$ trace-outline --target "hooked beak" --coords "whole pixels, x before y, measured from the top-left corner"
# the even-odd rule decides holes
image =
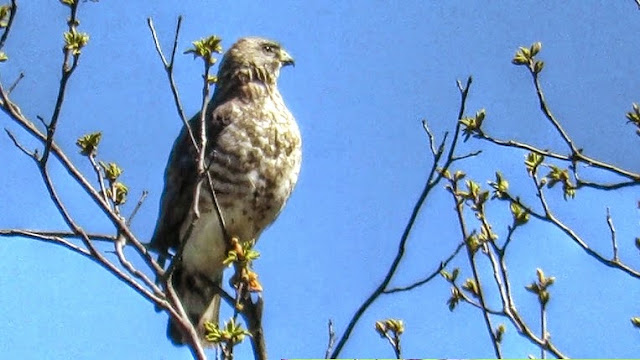
[[[288,65],[292,65],[295,66],[295,62],[292,56],[287,53],[286,51],[282,50],[280,52],[280,60],[282,64],[283,67]]]

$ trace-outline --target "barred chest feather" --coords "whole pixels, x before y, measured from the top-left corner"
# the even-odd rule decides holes
[[[215,191],[225,220],[228,233],[242,241],[256,239],[264,229],[274,221],[284,206],[297,182],[301,163],[301,140],[298,125],[282,100],[278,91],[250,102],[235,102],[224,104],[222,109],[225,118],[234,119],[220,132],[209,158],[209,170],[212,176]],[[187,262],[203,273],[216,273],[216,267],[221,265],[225,245],[215,210],[207,207],[203,212],[201,224],[196,226],[191,239],[187,244],[184,256],[191,259]],[[202,191],[200,204],[211,204],[209,191]]]

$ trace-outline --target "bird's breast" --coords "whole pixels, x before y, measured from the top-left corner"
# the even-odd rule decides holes
[[[298,127],[293,117],[281,101],[272,101],[268,99],[255,106],[239,106],[233,109],[232,121],[224,128],[218,136],[210,167],[215,189],[224,215],[227,228],[231,236],[236,236],[243,240],[255,239],[264,228],[274,221],[289,197],[297,181],[301,160],[301,141]]]

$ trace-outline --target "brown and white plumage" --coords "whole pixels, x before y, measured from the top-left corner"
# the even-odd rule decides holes
[[[205,156],[205,165],[212,176],[214,188],[224,217],[228,234],[242,241],[257,239],[261,232],[274,221],[284,206],[296,183],[301,163],[301,140],[297,123],[285,105],[277,87],[277,81],[281,67],[293,63],[293,59],[278,43],[260,38],[241,38],[224,55],[218,73],[218,81],[206,115],[207,146]],[[206,180],[199,197],[200,219],[196,222],[188,239],[184,235],[195,217],[192,210],[194,189],[197,183],[197,154],[184,127],[173,145],[165,173],[165,185],[161,200],[160,214],[150,246],[159,251],[162,260],[170,251],[175,252],[185,240],[182,259],[174,271],[173,284],[186,311],[202,337],[204,321],[218,322],[220,299],[214,287],[221,283],[227,246]],[[167,334],[174,343],[183,343],[181,332],[170,321]],[[196,115],[189,121],[195,135],[200,133],[200,116]]]

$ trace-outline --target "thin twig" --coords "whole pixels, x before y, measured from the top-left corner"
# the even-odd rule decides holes
[[[392,294],[392,293],[408,291],[423,285],[427,283],[440,274],[441,271],[457,256],[461,249],[465,246],[465,242],[461,242],[449,256],[443,261],[442,261],[434,271],[423,279],[406,286],[387,289],[382,292],[385,294]]]
[[[619,262],[618,251],[618,249],[616,237],[616,232],[610,212],[610,210],[608,206],[606,209],[606,220],[611,234],[611,238],[613,251],[613,261],[615,262]]]
[[[480,303],[475,301],[469,297],[465,291],[458,285],[454,283],[452,283],[453,286],[457,291],[461,299],[466,303],[482,311],[486,311],[489,314],[499,316],[507,316],[503,311],[496,310],[488,307],[483,307]]]
[[[482,150],[477,150],[464,155],[456,156],[455,155],[452,159],[452,163],[453,162],[477,156],[481,154],[482,152]]]
[[[164,296],[163,290],[159,288],[155,282],[149,279],[150,278],[137,269],[127,260],[123,250],[125,243],[124,241],[114,241],[115,251],[118,258],[122,266],[131,274],[135,277],[139,279],[148,287],[158,296]]]
[[[61,78],[53,114],[47,128],[47,135],[43,153],[43,155],[39,161],[45,165],[48,160],[56,129],[66,92],[67,85],[70,78],[77,66],[80,54],[79,52],[74,54],[72,49],[68,48],[64,48],[64,57],[61,69]],[[69,5],[71,14],[67,22],[68,26],[69,32],[74,32],[78,23],[77,16],[77,10],[79,2],[75,1]],[[69,59],[73,58],[70,66],[69,64]]]
[[[36,115],[37,120],[38,119],[45,129],[49,126],[48,125],[43,117],[39,115]]]
[[[225,239],[228,243],[232,240],[227,230],[226,223],[215,191],[212,177],[210,172],[208,170],[205,172],[210,191],[210,194],[212,198],[217,217]],[[213,162],[209,165],[213,164]]]
[[[513,235],[518,227],[515,223],[514,219],[514,224],[509,226],[508,227],[506,239],[502,247],[497,249],[498,255],[500,257],[504,256],[506,251],[507,246],[509,245],[513,238]]]
[[[611,165],[591,158],[586,156],[580,152],[575,157],[578,160],[585,163],[590,166],[601,169],[610,171],[620,176],[630,179],[630,181],[612,185],[592,183],[587,181],[582,181],[578,182],[578,186],[587,186],[596,188],[600,188],[604,190],[615,189],[632,185],[637,185],[640,180],[640,174]],[[477,138],[488,141],[499,146],[517,148],[529,151],[547,157],[570,162],[574,160],[574,157],[560,154],[546,149],[541,149],[531,145],[513,140],[500,140],[488,135],[484,131],[480,131],[476,136]]]
[[[7,91],[8,91],[9,94],[16,88],[19,83],[25,76],[24,72],[20,72],[19,76],[16,79],[9,87]]]
[[[26,149],[17,139],[14,134],[10,132],[6,127],[5,131],[16,147],[20,150],[25,154],[33,159],[37,159],[37,152]]]
[[[171,271],[165,279],[165,287],[168,298],[173,307],[171,308],[175,310],[175,314],[172,318],[182,329],[183,333],[189,337],[190,348],[194,356],[195,357],[200,360],[207,360],[197,332],[190,320],[173,286],[173,282],[172,280],[173,274]]]
[[[552,113],[546,101],[539,79],[539,73],[530,68],[530,71],[533,77],[536,92],[541,110],[547,119],[549,120],[571,150],[571,161],[580,161],[595,167],[608,170],[621,176],[634,180],[640,181],[640,175],[620,168],[612,165],[589,157],[583,154],[581,150],[576,147],[572,140]]]
[[[586,253],[605,265],[612,268],[616,268],[635,278],[640,278],[640,271],[634,269],[623,263],[618,260],[611,260],[603,256],[596,251],[590,248],[586,242],[572,229],[561,221],[551,212],[545,196],[537,176],[537,172],[533,171],[532,178],[537,191],[537,195],[545,213],[545,217],[544,220],[554,225],[562,231],[585,251]]]
[[[486,254],[490,261],[492,268],[492,274],[494,278],[494,281],[498,289],[503,309],[507,306],[507,297],[504,284],[506,280],[502,278],[499,269],[499,265],[498,261],[494,252],[497,248],[493,240],[490,244],[486,249]]]
[[[631,186],[640,186],[640,180],[631,180],[623,182],[617,183],[604,184],[587,181],[580,179],[578,179],[576,183],[576,189],[579,189],[583,187],[587,187],[602,190],[615,190]]]
[[[328,321],[328,343],[324,359],[328,359],[330,355],[335,342],[335,339],[336,335],[333,326],[333,322],[330,318]]]
[[[93,168],[99,183],[100,190],[105,201],[109,205],[110,209],[112,204],[109,200],[106,187],[104,182],[103,169],[96,163],[94,154],[90,154],[88,157],[91,164]],[[113,192],[114,197],[115,196],[115,192]]]
[[[126,223],[128,227],[131,223],[133,219],[141,207],[145,200],[148,195],[148,191],[147,190],[143,190],[141,196],[126,222]]]
[[[156,50],[162,61],[164,66],[168,68],[169,64],[166,59],[161,48],[153,22],[152,18],[148,17],[147,20],[148,27],[150,28],[151,33],[155,46]],[[181,21],[181,17],[178,18],[178,22],[180,25]]]
[[[196,152],[200,152],[200,148],[193,132],[184,112],[181,102],[176,84],[173,75],[173,69],[175,56],[182,19],[180,15],[177,21],[172,52],[170,62],[167,62],[166,58],[163,53],[157,37],[156,31],[151,18],[147,18],[147,23],[152,35],[156,50],[160,57],[169,80],[170,86],[176,107],[181,120],[186,128],[193,146]]]
[[[535,88],[538,99],[540,108],[546,118],[550,121],[552,125],[560,135],[564,141],[568,146],[573,154],[579,153],[579,152],[572,140],[559,122],[552,113],[547,103],[543,92],[540,85],[539,78],[539,72],[530,69],[530,72],[533,78]]]
[[[0,236],[14,236],[26,234],[31,234],[45,238],[82,238],[82,235],[67,231],[48,231],[28,229],[0,229]],[[107,241],[112,242],[116,240],[116,237],[112,235],[96,234],[86,233],[86,235],[90,240]]]
[[[540,311],[541,333],[541,337],[544,342],[546,342],[548,337],[547,336],[547,324],[546,307],[543,303],[540,306]],[[545,347],[541,347],[541,359],[546,359],[546,351]]]
[[[435,147],[435,137],[433,133],[429,127],[426,119],[425,118],[422,122],[423,128],[427,134],[431,151],[434,156],[436,155],[437,151]]]
[[[494,333],[486,302],[482,284],[480,280],[479,272],[474,253],[478,249],[473,249],[469,246],[466,246],[469,263],[470,264],[477,291],[477,296],[480,303],[482,315],[493,346],[494,352],[497,358],[502,358],[502,353],[500,345],[500,342],[497,341],[496,334]],[[458,182],[454,180],[451,180],[449,189],[455,204],[455,210],[457,217],[457,221],[460,228],[460,234],[463,239],[468,239],[470,234],[467,228],[463,213],[464,201],[459,198],[457,186]]]
[[[53,235],[49,235],[38,232],[34,232],[24,229],[12,229],[8,230],[0,230],[0,236],[15,237],[25,237],[61,245],[75,252],[91,259],[92,259],[92,255],[88,250],[76,245],[69,241],[68,241],[61,237]]]
[[[551,151],[547,149],[541,149],[531,145],[517,141],[513,140],[503,140],[497,139],[491,136],[486,134],[484,131],[480,131],[476,136],[476,138],[488,141],[494,144],[499,146],[517,148],[529,151],[546,157],[553,158],[566,161],[571,161],[571,157],[566,155],[559,154]]]
[[[200,194],[203,183],[205,171],[208,175],[208,171],[205,168],[205,159],[208,139],[207,138],[207,126],[206,122],[209,99],[210,84],[209,81],[209,73],[211,65],[209,59],[204,59],[203,83],[202,92],[202,99],[201,108],[199,116],[200,141],[199,144],[200,146],[197,161],[197,168],[199,180],[194,190],[194,194],[193,211],[197,219],[200,217],[199,202]],[[210,181],[210,189],[215,198],[215,192]],[[221,222],[221,228],[224,229],[224,227]],[[228,237],[226,240],[229,241]]]
[[[401,359],[400,338],[397,333],[394,332],[393,338],[389,332],[384,332],[384,336],[388,341],[394,351],[395,357],[397,359]]]

